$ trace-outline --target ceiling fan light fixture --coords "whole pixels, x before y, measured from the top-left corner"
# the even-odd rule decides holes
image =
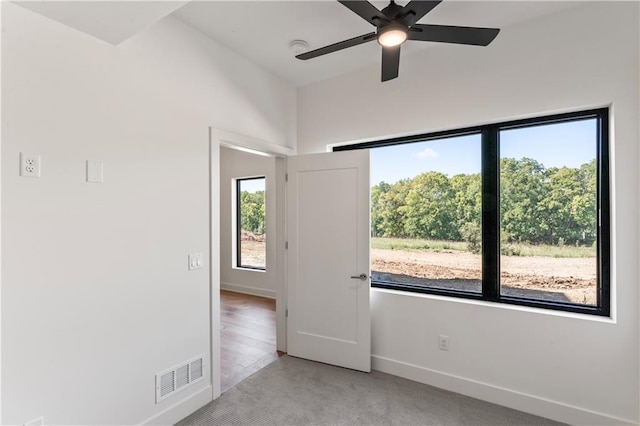
[[[405,28],[401,26],[397,25],[389,25],[379,30],[377,37],[377,40],[380,45],[384,47],[393,47],[403,44],[407,39],[407,32]]]
[[[398,78],[401,46],[406,40],[416,41],[461,44],[465,45],[486,46],[492,42],[501,30],[497,28],[491,28],[426,24],[418,24],[420,20],[444,0],[410,0],[403,6],[397,4],[393,0],[382,10],[367,0],[338,0],[338,2],[375,27],[375,31],[315,49],[311,51],[296,55],[299,60],[305,60],[328,54],[376,40],[382,48],[382,63],[381,82]]]

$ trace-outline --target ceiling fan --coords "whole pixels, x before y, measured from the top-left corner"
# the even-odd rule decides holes
[[[439,4],[442,0],[433,1],[413,0],[404,6],[397,5],[393,0],[384,9],[380,10],[367,1],[362,0],[350,1],[337,0],[342,4],[377,28],[376,31],[297,55],[296,58],[306,60],[375,40],[382,46],[382,81],[387,81],[398,77],[401,44],[409,40],[450,43],[485,46],[492,42],[500,31],[500,29],[441,25],[417,24],[419,20]]]

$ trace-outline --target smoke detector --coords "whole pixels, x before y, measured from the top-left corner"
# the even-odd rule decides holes
[[[290,49],[295,53],[293,54],[298,55],[307,52],[309,46],[308,42],[307,42],[303,40],[294,40],[289,43],[289,44]]]

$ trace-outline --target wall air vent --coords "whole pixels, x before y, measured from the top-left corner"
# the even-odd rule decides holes
[[[198,359],[194,360],[196,361],[191,362],[191,368],[190,370],[192,379],[194,380],[202,377],[203,375],[203,362],[202,358]]]
[[[190,375],[189,373],[190,365],[184,365],[176,370],[176,388],[178,389],[190,383]]]
[[[179,391],[187,388],[200,380],[204,377],[204,355],[190,360],[172,368],[156,374],[156,403],[158,403]]]
[[[176,390],[175,381],[175,371],[171,371],[164,374],[160,377],[160,396],[163,397],[175,391]]]

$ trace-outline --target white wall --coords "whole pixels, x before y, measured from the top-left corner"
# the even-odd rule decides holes
[[[384,84],[379,82],[379,66],[304,87],[298,91],[298,153],[325,152],[327,144],[403,134],[413,134],[612,104],[613,258],[613,320],[604,320],[583,316],[376,290],[372,294],[374,368],[422,381],[571,423],[618,424],[622,421],[638,423],[638,145],[639,15],[637,2],[590,3],[559,14],[504,29],[490,47],[441,46],[401,59],[400,78]],[[450,336],[451,351],[439,352],[436,337],[442,333]]]
[[[167,18],[116,48],[10,3],[2,1],[2,331],[2,424],[20,424],[43,415],[45,424],[137,424],[145,421],[171,423],[212,397],[209,377],[197,386],[155,405],[154,374],[203,353],[208,370],[210,351],[210,298],[208,264],[201,270],[187,272],[187,253],[209,253],[209,164],[208,129],[210,125],[252,136],[274,144],[293,146],[295,131],[295,89],[174,19]],[[42,178],[32,179],[18,177],[19,152],[39,153],[42,157]],[[104,184],[84,183],[86,159],[104,161]]]
[[[220,280],[222,289],[275,298],[276,294],[276,254],[275,250],[276,210],[276,184],[275,157],[261,156],[229,148],[221,147],[220,152],[220,191],[221,201],[220,224]],[[266,187],[266,201],[266,271],[235,268],[233,264],[234,260],[234,251],[232,242],[236,235],[232,219],[233,204],[232,195],[235,190],[232,179],[258,176],[264,176]]]

